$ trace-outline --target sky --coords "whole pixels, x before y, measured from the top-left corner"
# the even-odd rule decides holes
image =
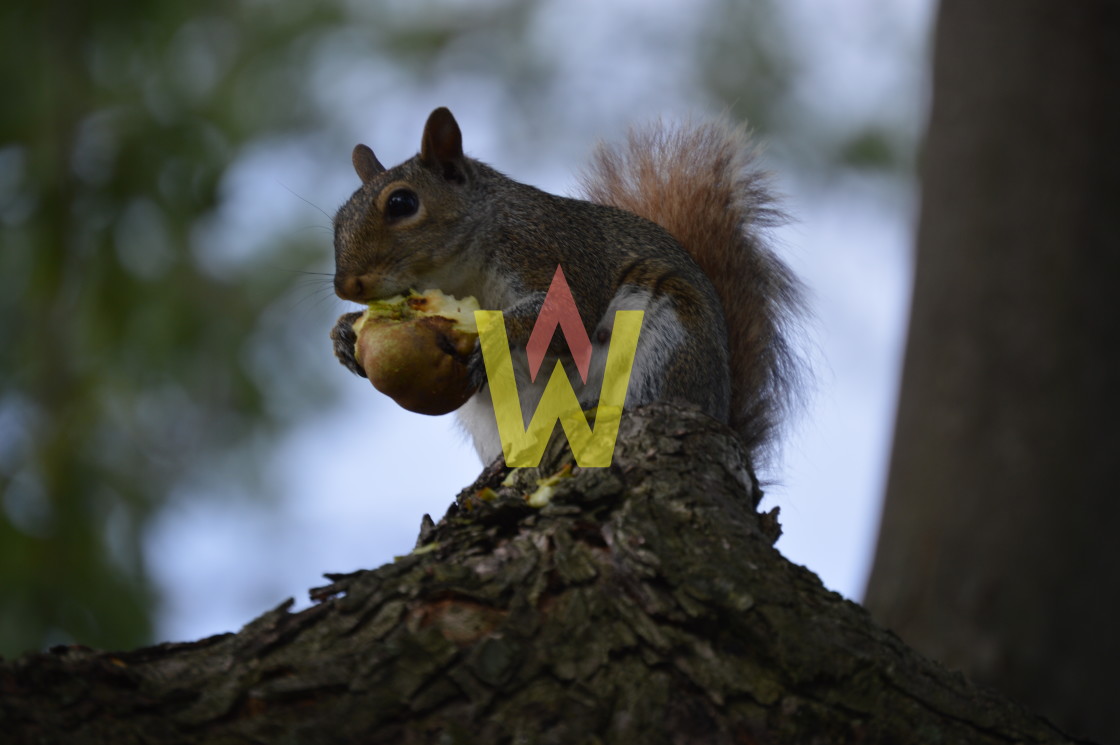
[[[412,550],[423,514],[441,517],[457,492],[472,481],[482,466],[452,416],[428,417],[407,412],[332,361],[327,335],[336,315],[355,308],[329,295],[329,278],[280,303],[280,311],[322,316],[322,338],[308,341],[308,353],[324,355],[323,373],[340,389],[340,403],[299,424],[266,456],[268,500],[250,500],[218,490],[184,487],[146,536],[145,556],[162,596],[157,637],[186,641],[237,628],[290,596],[305,607],[308,589],[325,583],[321,574],[376,567]],[[762,507],[780,506],[784,533],[777,546],[788,558],[815,571],[827,587],[858,600],[869,570],[887,466],[908,308],[916,197],[914,187],[865,172],[825,179],[778,171],[778,184],[796,221],[776,233],[778,250],[808,285],[814,315],[804,342],[813,364],[814,384],[807,407],[791,429]],[[557,193],[571,193],[577,168],[598,138],[617,139],[629,123],[706,113],[700,100],[660,96],[666,65],[656,49],[628,49],[626,65],[607,65],[598,55],[612,54],[612,24],[623,24],[628,4],[552,3],[540,39],[574,38],[565,25],[596,30],[579,35],[579,49],[559,50],[572,91],[607,90],[614,99],[599,118],[553,149],[521,150],[495,139],[493,121],[502,109],[495,97],[453,78],[424,90],[393,90],[391,70],[379,70],[363,78],[336,74],[339,60],[323,59],[323,103],[338,106],[340,128],[374,147],[383,163],[398,162],[415,153],[426,114],[437,105],[450,105],[463,129],[465,150],[516,178]],[[925,120],[924,50],[933,0],[797,0],[780,6],[807,50],[792,98],[806,111],[829,117],[838,132],[870,120],[884,121],[918,139]],[[326,166],[298,142],[271,142],[247,151],[226,177],[226,203],[214,227],[212,261],[236,261],[240,252],[267,250],[267,239],[254,244],[238,239],[262,224],[281,224],[288,230],[321,229],[325,271],[330,272],[329,214],[359,185],[345,148]],[[693,3],[665,2],[648,18],[653,27],[688,24]],[[688,60],[675,60],[674,70],[686,69]]]

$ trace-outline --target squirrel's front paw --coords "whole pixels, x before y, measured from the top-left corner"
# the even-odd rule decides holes
[[[343,314],[330,332],[330,337],[333,343],[334,352],[339,361],[352,372],[362,377],[367,377],[366,373],[355,357],[355,346],[357,337],[352,324],[362,315],[362,311]]]

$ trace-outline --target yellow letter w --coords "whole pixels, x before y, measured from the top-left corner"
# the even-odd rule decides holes
[[[607,467],[611,462],[643,318],[643,310],[623,310],[616,313],[593,430],[589,425],[561,362],[557,362],[527,429],[522,426],[524,421],[502,311],[475,311],[482,353],[491,393],[499,435],[507,465],[511,467],[534,467],[539,464],[558,418],[578,464],[582,467]]]

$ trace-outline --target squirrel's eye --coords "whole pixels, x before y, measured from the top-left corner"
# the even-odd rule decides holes
[[[398,219],[408,217],[413,215],[418,211],[420,202],[417,194],[409,189],[397,189],[390,194],[385,204],[385,213],[388,218],[393,219]]]

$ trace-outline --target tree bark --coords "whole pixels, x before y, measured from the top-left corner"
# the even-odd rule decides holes
[[[866,602],[873,615],[916,648],[1024,701],[1070,730],[1120,743],[1120,707],[1116,707],[1120,605],[1120,507],[1115,464],[1120,451],[1120,313],[1117,308],[1120,248],[1120,6],[1109,1],[1006,0],[1002,2],[943,1],[937,27],[932,111],[923,164],[923,193],[912,316],[884,515]]]
[[[627,414],[611,468],[574,470],[552,454],[541,470],[490,471],[462,494],[439,525],[425,524],[416,551],[376,570],[338,576],[311,594],[318,604],[294,614],[286,602],[234,634],[119,653],[65,647],[0,665],[0,730],[8,742],[129,743],[655,743],[1071,743],[1045,721],[919,656],[872,622],[862,608],[825,589],[811,572],[785,561],[772,546],[778,532],[775,515],[755,513],[757,488],[735,435],[700,413],[660,404]]]

